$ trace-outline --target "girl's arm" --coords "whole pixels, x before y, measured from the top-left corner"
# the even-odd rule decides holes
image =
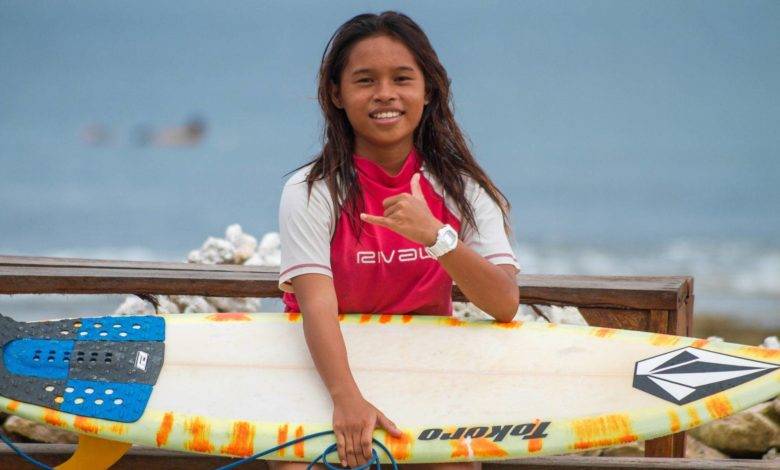
[[[291,280],[302,315],[305,338],[314,363],[332,399],[334,407],[333,426],[336,436],[339,457],[343,466],[355,467],[363,464],[371,458],[372,440],[373,429],[382,427],[395,437],[400,437],[401,433],[392,421],[363,398],[349,368],[347,353],[338,319],[338,305],[332,278],[324,275],[311,273],[297,276]]]
[[[495,265],[490,262],[459,240],[456,248],[438,258],[439,262],[458,286],[461,291],[475,306],[488,313],[497,320],[507,322],[512,321],[517,312],[519,304],[519,291],[515,278],[518,269],[511,265]],[[425,246],[432,246],[436,239],[434,232],[432,241]]]

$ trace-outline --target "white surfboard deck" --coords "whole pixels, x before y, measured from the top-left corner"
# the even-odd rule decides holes
[[[728,415],[780,394],[780,351],[666,335],[612,329],[532,323],[463,322],[441,317],[375,315],[349,315],[340,317],[351,369],[363,396],[381,410],[405,432],[404,439],[393,439],[379,431],[374,435],[388,444],[399,462],[447,461],[515,458],[527,455],[557,454],[642,440],[684,430]],[[165,362],[141,420],[123,424],[97,419],[80,419],[59,411],[55,421],[50,410],[0,398],[0,405],[13,413],[82,432],[87,428],[104,438],[193,452],[245,456],[299,436],[331,427],[332,409],[330,398],[315,368],[305,342],[300,314],[228,314],[165,315]],[[650,371],[686,350],[703,356],[687,363],[716,363],[749,367],[749,372],[763,371],[759,377],[683,404],[634,387],[635,372],[652,375],[649,379],[680,400],[701,386],[738,381],[746,369],[687,373]],[[289,460],[311,460],[334,439],[318,438],[268,457]]]

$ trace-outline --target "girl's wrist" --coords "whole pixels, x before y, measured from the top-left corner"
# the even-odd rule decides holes
[[[356,399],[362,399],[362,395],[359,390],[355,384],[345,387],[340,387],[336,389],[329,391],[332,401],[335,403],[339,402],[352,401]]]

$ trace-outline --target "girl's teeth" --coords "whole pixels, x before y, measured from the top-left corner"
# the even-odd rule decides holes
[[[387,112],[383,113],[379,113],[374,115],[375,118],[382,119],[391,118],[396,117],[401,115],[401,113],[397,112]]]

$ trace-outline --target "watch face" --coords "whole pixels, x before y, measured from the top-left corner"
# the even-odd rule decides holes
[[[444,233],[444,237],[443,237],[448,246],[450,246],[456,243],[457,241],[457,236],[454,232],[450,231],[448,231]]]

